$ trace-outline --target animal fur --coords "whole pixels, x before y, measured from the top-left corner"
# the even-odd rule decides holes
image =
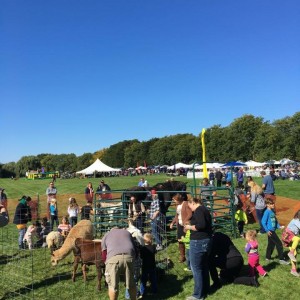
[[[143,246],[144,245],[144,241],[143,236],[141,232],[138,228],[134,226],[131,219],[128,219],[128,225],[127,232],[128,230],[131,234],[133,238],[135,238],[138,243]]]
[[[101,268],[104,268],[104,263],[102,259],[102,255],[101,240],[88,240],[81,238],[76,238],[75,243],[76,253],[74,259],[72,281],[75,282],[76,272],[79,264],[81,261],[84,281],[86,281],[87,277],[87,265],[95,265],[97,272],[97,289],[101,291],[101,284],[102,272]]]
[[[53,266],[57,265],[58,262],[63,259],[73,251],[75,255],[75,249],[76,251],[75,242],[76,238],[80,238],[92,240],[94,235],[93,232],[93,226],[91,221],[89,220],[82,220],[76,224],[70,231],[63,244],[61,248],[53,252],[51,258],[51,262]]]
[[[46,240],[46,242],[48,247],[51,251],[51,255],[52,254],[54,250],[59,249],[62,245],[64,241],[64,239],[60,232],[56,231],[52,231],[47,235]]]

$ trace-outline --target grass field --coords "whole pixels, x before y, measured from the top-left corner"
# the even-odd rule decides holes
[[[13,223],[0,229],[0,299],[90,299],[109,299],[102,283],[103,289],[100,293],[96,291],[96,273],[91,266],[87,283],[83,283],[79,269],[76,283],[71,283],[72,255],[69,256],[56,267],[52,267],[50,263],[50,254],[48,249],[36,249],[32,251],[18,251],[17,242],[18,232]],[[268,272],[268,276],[264,278],[259,278],[260,288],[232,285],[227,285],[208,297],[208,299],[240,299],[290,299],[298,295],[300,279],[290,275],[290,266],[279,265],[276,260],[267,263],[264,259],[267,240],[265,234],[258,237],[260,245],[261,263]],[[165,251],[169,258],[175,263],[164,276],[159,277],[159,294],[154,297],[150,295],[144,299],[184,299],[192,293],[193,287],[192,276],[183,271],[185,265],[178,263],[178,252],[176,240],[171,240],[169,246]],[[46,202],[45,191],[48,185],[49,180],[41,180],[31,181],[24,179],[15,180],[7,179],[0,179],[0,187],[4,187],[8,198],[10,215],[12,216],[18,199],[24,194],[33,197],[40,196],[41,208],[44,212]],[[85,203],[83,193],[88,181],[92,181],[95,190],[101,179],[75,179],[57,180],[59,210],[64,210],[67,206],[69,197],[74,195],[80,204]],[[275,181],[277,195],[299,200],[300,194],[300,181]],[[121,190],[137,184],[139,177],[106,178],[105,180],[113,190]],[[151,186],[168,178],[164,175],[154,175],[146,178]],[[240,238],[233,241],[243,255],[246,263],[246,256],[243,250],[246,242]],[[121,283],[121,289],[119,299],[124,299],[124,287]],[[246,228],[257,228],[257,224],[248,224]],[[192,183],[192,181],[180,176],[180,180]],[[275,249],[273,256],[276,257],[277,253]],[[247,273],[247,266],[243,272]]]

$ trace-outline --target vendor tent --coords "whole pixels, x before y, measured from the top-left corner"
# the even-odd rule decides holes
[[[261,167],[265,164],[264,163],[258,162],[252,161],[254,160],[250,160],[244,163],[248,166],[247,167],[251,168],[252,167]]]
[[[176,164],[168,167],[167,169],[175,169],[186,168],[190,168],[190,165],[179,162],[179,163]]]
[[[119,172],[122,170],[114,168],[108,166],[102,162],[98,159],[94,162],[94,163],[85,169],[75,172],[78,174],[84,174],[89,175],[94,173],[95,172]]]

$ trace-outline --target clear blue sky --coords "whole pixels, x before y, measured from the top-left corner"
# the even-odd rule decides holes
[[[2,139],[0,154],[0,163],[17,161],[24,155],[73,153],[77,155],[98,150],[124,140],[135,139],[142,141],[179,133],[190,133],[198,135],[202,129],[216,125],[227,126],[235,119],[247,114],[259,116],[270,122],[292,115],[300,110],[300,0],[234,0],[100,0],[78,1],[2,0],[0,8],[0,84],[1,114],[0,123]]]

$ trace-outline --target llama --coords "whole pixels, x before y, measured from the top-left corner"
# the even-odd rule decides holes
[[[46,242],[48,247],[51,251],[51,254],[53,254],[53,251],[60,248],[62,245],[64,241],[64,237],[62,236],[60,232],[56,231],[52,231],[47,235],[46,240]]]
[[[72,227],[61,248],[53,252],[51,256],[51,262],[53,266],[57,265],[58,262],[63,259],[67,256],[73,251],[75,254],[74,250],[76,250],[75,246],[75,242],[76,238],[80,238],[92,240],[93,238],[93,226],[91,221],[89,220],[81,220],[81,221],[77,223],[74,227]]]
[[[102,272],[101,268],[104,268],[104,263],[102,259],[102,255],[101,240],[89,240],[81,238],[76,238],[75,241],[74,262],[73,267],[72,281],[75,282],[76,272],[79,264],[81,261],[82,266],[83,278],[85,282],[87,278],[87,265],[95,265],[97,272],[97,289],[101,291],[101,284]]]

